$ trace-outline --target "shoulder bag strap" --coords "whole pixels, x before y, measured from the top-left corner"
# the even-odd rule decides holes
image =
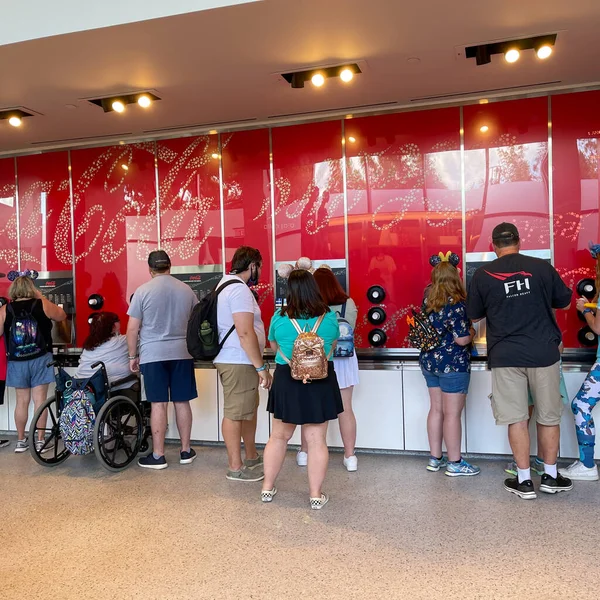
[[[299,335],[305,332],[304,331],[302,328],[301,328],[296,319],[291,319],[290,317],[290,321],[296,330]]]
[[[218,302],[218,297],[222,290],[230,285],[238,283],[244,283],[242,280],[238,279],[230,280],[214,290],[217,296],[217,304]],[[233,325],[226,334],[223,339],[219,344],[219,348],[222,348],[227,340],[235,330],[235,325]]]
[[[312,331],[312,333],[316,334],[325,316],[325,313],[318,318],[318,319],[311,331]]]
[[[289,365],[291,365],[291,362],[281,350],[280,345],[278,348],[278,352],[285,362]]]
[[[341,311],[341,315],[340,313],[341,318],[345,318],[346,310],[346,306],[347,302],[345,302],[342,304]]]

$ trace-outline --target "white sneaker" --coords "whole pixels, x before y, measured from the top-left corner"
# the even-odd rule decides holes
[[[308,457],[307,452],[301,451],[300,450],[297,454],[296,459],[297,465],[302,467],[307,466],[308,462]]]
[[[597,481],[599,478],[598,469],[596,465],[591,468],[586,467],[581,461],[577,460],[566,468],[559,469],[559,473],[563,476],[573,480],[582,481]]]
[[[353,472],[357,471],[357,465],[358,463],[356,455],[353,455],[349,457],[344,457],[343,462],[344,465],[349,472]]]
[[[29,445],[27,441],[27,438],[26,438],[22,440],[17,440],[17,441],[14,452],[17,453],[23,453],[28,451],[29,449]]]

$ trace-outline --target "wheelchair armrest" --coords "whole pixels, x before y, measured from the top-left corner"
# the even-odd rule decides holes
[[[127,376],[127,377],[117,380],[111,383],[110,383],[109,387],[111,390],[117,387],[130,382],[139,384],[139,377],[135,374],[131,373],[133,374]],[[132,388],[134,387],[133,385]]]

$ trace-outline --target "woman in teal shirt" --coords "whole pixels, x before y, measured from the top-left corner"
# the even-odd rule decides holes
[[[295,319],[302,330],[311,331],[320,316],[324,316],[316,334],[323,339],[325,353],[329,357],[339,336],[339,328],[336,316],[323,301],[312,273],[304,270],[293,270],[289,277],[288,284],[287,304],[273,316],[269,331],[269,342],[276,354],[276,368],[270,392],[267,410],[273,414],[273,419],[271,435],[264,452],[264,478],[261,498],[263,502],[271,502],[277,491],[274,484],[284,462],[288,442],[298,425],[302,425],[308,445],[308,470],[310,507],[317,510],[323,507],[328,501],[328,496],[321,489],[327,470],[329,456],[326,439],[328,421],[335,419],[343,410],[342,399],[332,361],[328,363],[328,374],[326,378],[306,383],[292,378],[290,366],[282,355],[291,359],[294,342],[298,334],[290,319]]]

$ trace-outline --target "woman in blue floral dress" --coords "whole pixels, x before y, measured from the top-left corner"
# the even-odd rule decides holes
[[[461,455],[462,424],[461,419],[470,380],[470,346],[475,332],[466,315],[466,293],[457,268],[458,260],[457,255],[432,257],[431,263],[435,265],[431,275],[431,285],[427,287],[423,310],[440,337],[440,344],[433,350],[420,352],[420,365],[430,394],[430,409],[427,421],[427,428],[431,454],[427,467],[428,471],[438,471],[445,466],[445,474],[449,476],[470,476],[479,474],[480,469],[464,460]],[[447,445],[447,459],[442,452],[442,441]]]

